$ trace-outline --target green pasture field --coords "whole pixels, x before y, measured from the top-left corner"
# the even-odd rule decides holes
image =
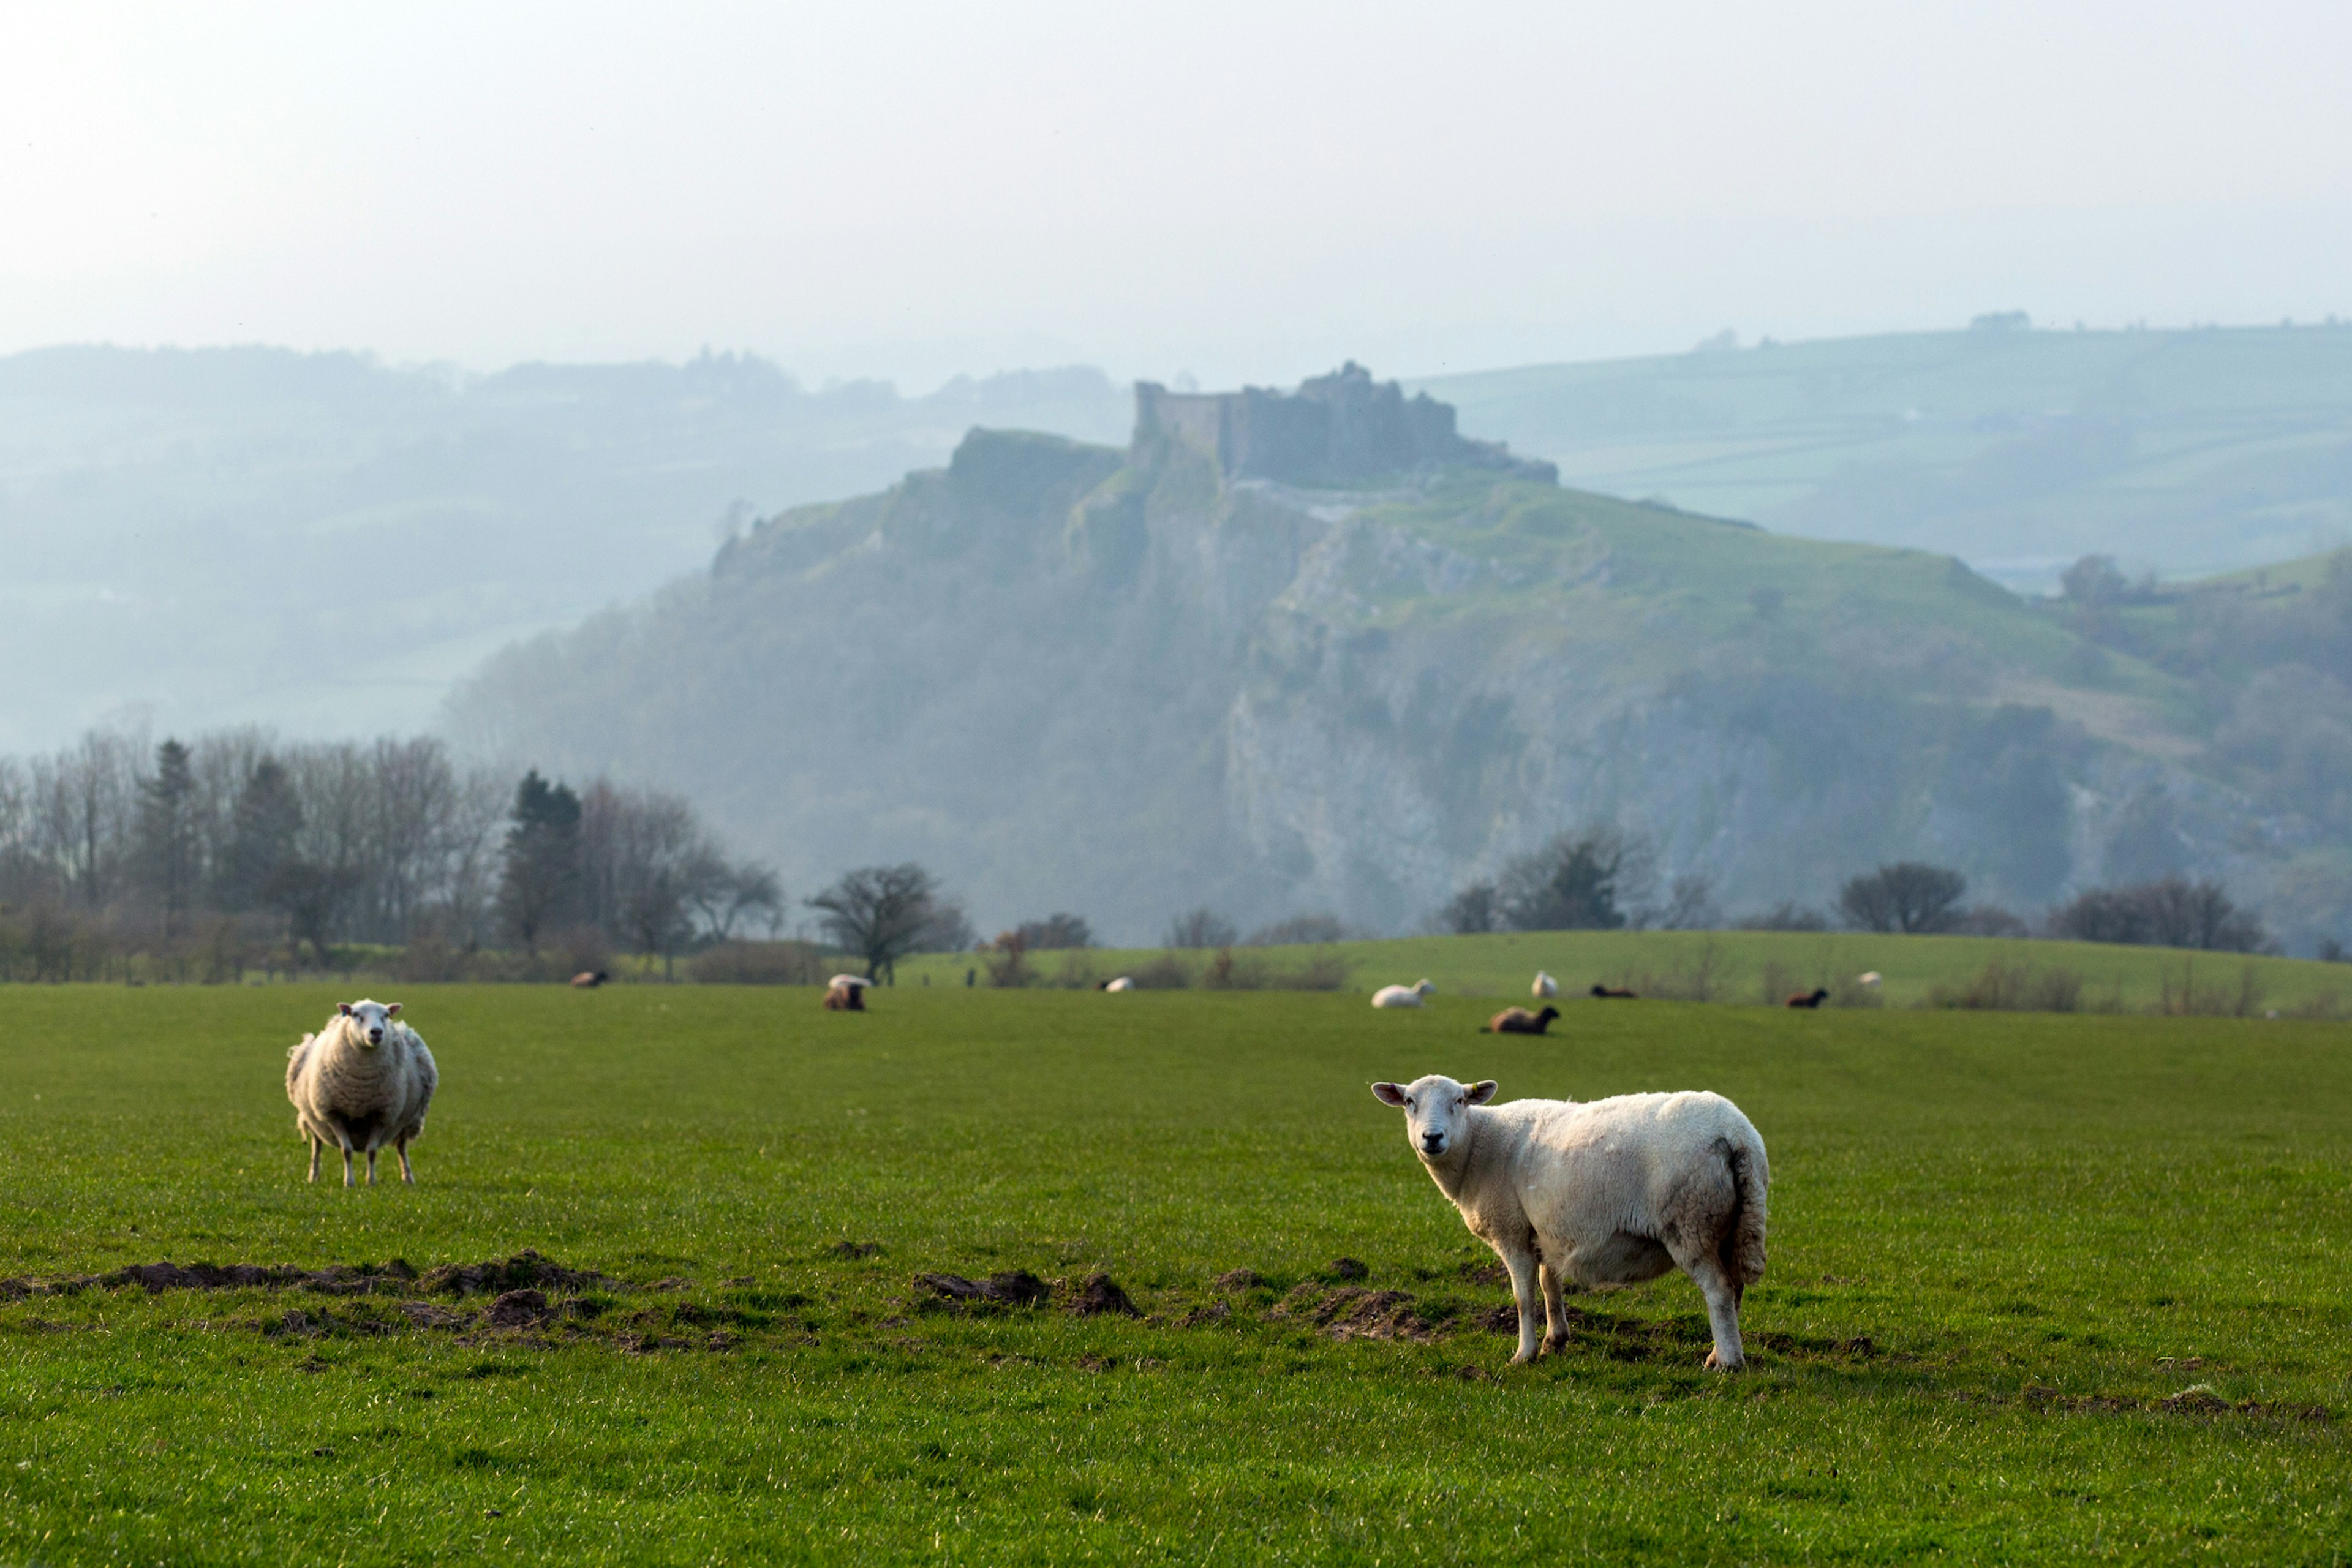
[[[325,987],[0,987],[0,1561],[12,1563],[827,1562],[2033,1562],[2102,1559],[2319,1563],[2351,1560],[2352,1037],[2315,1021],[1655,1005],[1577,1008],[1554,1038],[1480,1036],[1486,1002],[1444,994],[1422,1013],[1376,1014],[1348,994],[1003,991],[900,984],[863,1015],[823,1014],[807,989],[408,987],[400,994],[445,1077],[411,1188],[307,1186],[281,1085],[284,1047],[335,999]],[[1772,1155],[1770,1272],[1748,1299],[1748,1372],[1708,1373],[1697,1294],[1683,1279],[1580,1298],[1568,1351],[1521,1369],[1487,1319],[1507,1296],[1366,1084],[1430,1070],[1498,1078],[1506,1098],[1706,1086],[1730,1094],[1761,1128]],[[157,1262],[352,1267],[338,1288],[143,1289],[112,1271]],[[602,1278],[501,1300],[450,1293],[436,1270],[522,1252]],[[1060,1284],[1042,1305],[957,1307],[915,1278],[1021,1271]],[[1079,1283],[1103,1272],[1142,1314],[1072,1312]]]
[[[1236,956],[1276,973],[1298,970],[1316,954],[1334,954],[1347,965],[1347,988],[1360,992],[1430,977],[1443,994],[1523,1001],[1538,969],[1551,973],[1570,995],[1580,995],[1595,982],[1642,991],[1658,983],[1685,994],[1704,967],[1723,1001],[1779,1004],[1784,985],[1832,987],[1847,1001],[1852,982],[1864,973],[1881,973],[1880,1005],[1901,1007],[1927,1003],[1937,987],[1962,987],[1993,963],[2033,972],[2069,970],[2083,978],[2079,1006],[2084,1010],[2235,1012],[2250,997],[2252,1012],[2352,1014],[2352,966],[2315,961],[2108,944],[1979,937],[1887,935],[1865,932],[1650,931],[1585,931],[1423,937],[1344,942],[1312,948],[1234,948]],[[1165,955],[1149,950],[1087,950],[1074,955],[1052,951],[1030,955],[1039,976],[1050,982],[1069,963],[1106,979]],[[985,955],[930,954],[900,963],[898,984],[961,985],[968,970],[988,984]],[[1197,971],[1209,954],[1178,955]]]

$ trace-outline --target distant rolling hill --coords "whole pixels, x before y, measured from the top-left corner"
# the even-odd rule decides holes
[[[74,346],[0,358],[0,667],[28,673],[0,707],[0,752],[58,744],[93,721],[145,713],[161,731],[254,721],[310,734],[363,734],[425,724],[456,678],[508,640],[639,595],[705,560],[724,521],[887,483],[909,467],[940,461],[972,422],[1016,423],[1114,439],[1129,422],[1129,395],[1094,370],[1024,373],[950,385],[920,399],[870,382],[809,389],[759,359],[711,354],[684,364],[521,365],[489,376],[378,363],[362,355],[240,348],[177,352]]]
[[[1417,384],[1459,407],[1465,426],[1558,464],[1565,482],[1628,497],[1662,497],[1693,510],[1754,521],[1780,532],[1923,548],[1955,554],[2003,584],[2042,593],[2077,555],[2113,553],[2135,568],[2181,578],[2268,563],[2352,542],[2352,325],[2124,331],[2032,331],[1994,317],[1978,330],[1704,350],[1685,354],[1452,375]]]
[[[1379,932],[1408,930],[1458,886],[1563,828],[1607,820],[1654,840],[1662,875],[1705,874],[1734,913],[1789,900],[1826,902],[1844,876],[1895,857],[1957,865],[1982,897],[2031,911],[2088,884],[2175,870],[2220,876],[2302,942],[2352,912],[2352,882],[2331,858],[2347,830],[2273,777],[2216,751],[2216,706],[2251,678],[2179,659],[2168,631],[2128,645],[2116,617],[2165,608],[2029,604],[1940,553],[1801,539],[1467,466],[1438,464],[1315,489],[1254,476],[1232,457],[1155,436],[1123,449],[976,429],[949,464],[864,499],[783,512],[720,551],[709,574],[496,658],[452,700],[450,725],[475,746],[574,775],[607,769],[686,789],[803,891],[852,863],[921,858],[971,896],[983,927],[1074,908],[1114,941],[1150,941],[1176,910],[1206,901],[1245,923],[1321,909]]]

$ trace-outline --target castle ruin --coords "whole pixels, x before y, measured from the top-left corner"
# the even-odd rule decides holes
[[[1513,457],[1503,444],[1470,440],[1457,434],[1455,408],[1422,393],[1407,398],[1397,382],[1376,383],[1369,371],[1351,361],[1335,373],[1304,381],[1295,395],[1255,387],[1224,394],[1177,394],[1151,381],[1135,384],[1137,420],[1129,459],[1138,467],[1156,467],[1174,447],[1189,447],[1213,458],[1226,477],[1261,479],[1307,488],[1345,488],[1419,469],[1453,466],[1486,469],[1511,477],[1557,484],[1555,464]]]

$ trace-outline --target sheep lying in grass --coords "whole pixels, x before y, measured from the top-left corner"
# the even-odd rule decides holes
[[[1558,982],[1546,972],[1538,970],[1531,985],[1531,995],[1539,1001],[1556,998],[1559,994]]]
[[[1532,1013],[1526,1009],[1515,1006],[1506,1008],[1493,1016],[1483,1032],[1546,1035],[1549,1023],[1561,1016],[1559,1009],[1547,1005],[1539,1013]]]
[[[388,1142],[396,1148],[404,1183],[415,1182],[405,1147],[420,1135],[437,1081],[437,1068],[423,1038],[396,1017],[401,1005],[363,1001],[340,1005],[336,1016],[316,1035],[307,1035],[289,1053],[286,1091],[296,1110],[298,1131],[310,1142],[310,1181],[318,1180],[321,1151],[330,1142],[341,1148],[345,1186],[353,1185],[352,1157],[355,1149],[366,1153],[368,1184],[374,1184],[377,1152]]]
[[[1433,983],[1425,978],[1411,988],[1397,984],[1381,987],[1372,995],[1371,1005],[1376,1008],[1401,1008],[1420,1007],[1434,989]]]
[[[1533,1100],[1490,1107],[1495,1080],[1469,1085],[1433,1074],[1407,1085],[1381,1081],[1370,1086],[1378,1100],[1406,1111],[1409,1141],[1441,1191],[1456,1205],[1468,1228],[1494,1249],[1509,1271],[1518,1313],[1519,1342],[1514,1364],[1537,1356],[1536,1302],[1540,1289],[1547,1323],[1540,1348],[1557,1352],[1567,1341],[1562,1287],[1639,1282],[1679,1267],[1704,1296],[1714,1340],[1706,1365],[1729,1371],[1745,1364],[1738,1317],[1742,1292],[1764,1275],[1769,1172],[1764,1146],[1753,1125],[1731,1102],[1713,1093],[1646,1093],[1586,1102]]]

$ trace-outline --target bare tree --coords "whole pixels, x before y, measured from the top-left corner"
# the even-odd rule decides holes
[[[1874,872],[1851,878],[1841,892],[1840,910],[1849,923],[1857,928],[1884,932],[1930,933],[1948,931],[1958,921],[1958,908],[1967,888],[1966,879],[1957,871],[1914,861],[1880,866]]]
[[[1652,884],[1648,844],[1609,826],[1594,826],[1557,836],[1540,850],[1517,858],[1507,867],[1497,891],[1498,909],[1512,926],[1519,930],[1622,929],[1628,921],[1628,907],[1639,903]]]
[[[823,912],[821,924],[844,948],[861,956],[869,978],[894,983],[896,960],[915,951],[939,914],[939,890],[935,879],[919,864],[910,862],[890,867],[866,867],[847,872],[832,887],[807,900],[809,906]]]
[[[1681,873],[1673,879],[1665,907],[1660,913],[1656,923],[1664,930],[1712,930],[1721,926],[1723,917],[1713,897],[1713,879],[1705,873]]]
[[[1172,921],[1165,940],[1166,946],[1178,949],[1208,949],[1230,947],[1239,939],[1238,930],[1231,921],[1205,905],[1179,915]]]

